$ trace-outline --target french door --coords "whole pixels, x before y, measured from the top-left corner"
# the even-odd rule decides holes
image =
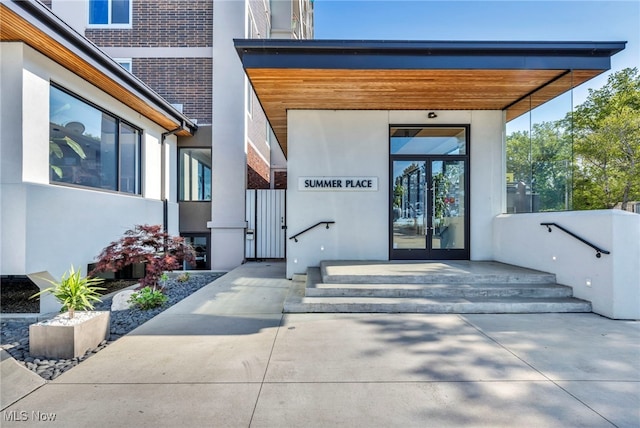
[[[435,260],[452,259],[469,259],[469,225],[468,158],[465,154],[430,155],[391,154],[390,236],[390,259],[406,260],[411,259]]]

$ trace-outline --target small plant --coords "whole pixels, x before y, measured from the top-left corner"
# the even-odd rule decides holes
[[[34,298],[46,293],[51,293],[62,305],[61,312],[69,311],[69,318],[74,318],[75,310],[90,310],[94,308],[93,302],[101,302],[99,291],[106,289],[98,286],[105,280],[100,278],[81,277],[80,269],[76,271],[72,264],[70,270],[64,273],[60,281],[56,282],[45,278],[42,278],[53,285],[51,287],[44,289],[29,298]]]
[[[167,273],[165,271],[160,277],[160,283],[161,289],[164,289],[166,286],[167,282],[169,278]],[[154,289],[155,291],[155,286]]]
[[[176,270],[182,266],[182,262],[195,263],[195,253],[193,248],[180,237],[171,236],[163,230],[161,225],[138,225],[133,229],[127,230],[122,238],[113,242],[102,251],[98,258],[95,269],[91,273],[109,271],[113,272],[135,263],[146,263],[145,277],[141,280],[142,286],[156,286],[163,272]]]
[[[190,278],[190,274],[189,272],[185,272],[183,273],[177,277],[177,281],[181,283],[187,282]]]
[[[146,286],[139,291],[132,294],[129,299],[129,302],[141,309],[146,310],[155,308],[162,305],[166,302],[168,298],[159,290],[154,289],[150,287]]]

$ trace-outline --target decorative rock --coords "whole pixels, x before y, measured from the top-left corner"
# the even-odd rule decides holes
[[[131,295],[135,293],[135,290],[125,290],[118,293],[113,297],[111,307],[111,312],[131,309],[132,305],[129,301]]]
[[[29,353],[29,342],[28,338],[30,322],[19,321],[15,322],[2,322],[0,328],[2,335],[2,347],[19,363],[23,364],[27,368],[47,380],[51,380],[68,370],[76,366],[120,337],[127,334],[138,326],[152,318],[174,304],[218,278],[221,274],[208,274],[193,274],[188,282],[180,283],[174,279],[170,279],[165,290],[168,300],[166,304],[153,310],[142,310],[135,308],[119,310],[111,313],[111,335],[110,340],[105,340],[101,342],[94,348],[87,351],[84,355],[66,359],[52,359],[39,355]],[[106,299],[96,305],[96,311],[108,311],[112,303],[112,299]]]

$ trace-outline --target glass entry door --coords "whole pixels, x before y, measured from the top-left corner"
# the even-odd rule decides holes
[[[435,158],[430,156],[422,159],[397,159],[392,161],[393,181],[391,203],[391,259],[468,259],[468,224],[466,192],[466,159]]]
[[[469,125],[431,125],[427,126],[391,125],[390,130],[390,259],[469,259],[469,178],[467,173],[469,161]]]
[[[430,189],[429,232],[427,236],[429,253],[428,257],[434,259],[469,259],[468,242],[468,224],[465,175],[466,175],[466,160],[443,159],[430,161]]]
[[[427,247],[426,235],[428,226],[426,213],[427,189],[427,163],[423,160],[395,160],[393,164],[392,224],[392,253],[401,258],[424,258]]]

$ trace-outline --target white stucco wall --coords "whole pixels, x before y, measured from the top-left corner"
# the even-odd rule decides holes
[[[68,0],[52,0],[51,5],[51,9],[69,25],[81,34],[83,34],[88,25],[88,15],[89,3],[88,1]]]
[[[22,98],[22,77],[23,47],[22,43],[2,43],[0,47],[0,83],[2,91],[0,98],[0,141],[18,141],[22,139],[22,126],[3,126],[7,124],[22,123],[22,108],[16,108],[15,100]],[[5,183],[21,181],[21,171],[22,145],[16,144],[1,144],[0,149],[0,179]]]
[[[559,283],[573,287],[575,296],[592,302],[594,312],[614,319],[640,319],[640,215],[617,210],[599,210],[595,211],[581,211],[523,214],[504,214],[495,218],[493,240],[495,259],[502,262],[554,273]],[[554,227],[550,234],[542,222],[554,222],[611,253],[596,259],[595,250]]]
[[[215,54],[215,60],[213,64],[213,119],[212,176],[213,189],[212,194],[212,221],[208,224],[211,228],[211,268],[225,270],[239,266],[244,261],[245,247],[245,193],[247,176],[245,143],[246,137],[244,118],[246,114],[245,105],[245,76],[239,59],[233,44],[233,38],[245,38],[245,3],[240,1],[215,1],[214,5],[213,18],[213,50]]]
[[[492,219],[501,212],[501,200],[504,184],[504,172],[502,158],[503,117],[500,111],[441,111],[436,119],[427,119],[426,111],[331,111],[297,110],[288,112],[288,154],[287,235],[291,236],[319,221],[336,221],[328,230],[321,226],[300,237],[298,242],[287,240],[287,276],[305,272],[308,266],[317,266],[321,260],[340,259],[367,260],[388,260],[389,252],[389,124],[427,125],[432,124],[471,124],[470,142],[471,218],[471,258],[475,260],[492,259]],[[307,176],[365,176],[378,178],[378,190],[374,192],[298,191],[298,178]]]
[[[384,111],[312,111],[289,111],[288,148],[287,233],[291,236],[319,221],[336,221],[329,230],[319,227],[299,238],[299,242],[287,241],[287,266],[288,275],[305,272],[308,266],[317,266],[322,259],[364,259],[382,260],[388,257],[388,160],[388,113]],[[298,191],[298,179],[302,176],[378,176],[378,192],[310,192]]]
[[[22,43],[3,43],[1,51],[2,77],[1,83],[2,103],[0,127],[2,160],[1,189],[1,232],[0,275],[21,275],[45,271],[58,278],[73,264],[85,273],[87,264],[93,261],[103,247],[121,236],[123,232],[137,224],[162,224],[163,210],[160,194],[160,136],[165,130]],[[50,80],[135,125],[143,130],[142,173],[143,196],[130,195],[49,184],[49,84]],[[178,234],[178,212],[174,184],[170,184],[171,198],[169,205],[169,233]],[[167,139],[167,165],[171,165],[170,174],[175,174],[176,154],[175,136]],[[59,309],[46,306],[52,302],[43,298],[41,312]],[[167,184],[176,180],[168,177]]]

